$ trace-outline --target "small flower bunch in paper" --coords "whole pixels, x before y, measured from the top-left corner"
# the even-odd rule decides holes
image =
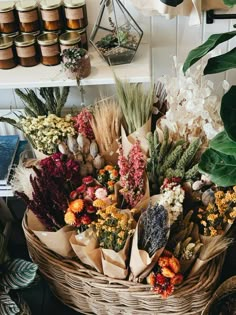
[[[232,188],[228,188],[223,190],[217,190],[214,194],[215,199],[213,203],[211,200],[207,206],[199,208],[197,216],[199,223],[200,227],[202,231],[205,236],[211,236],[222,235],[225,231],[229,225],[232,225],[236,217],[236,185]]]
[[[147,278],[147,282],[152,286],[152,290],[156,293],[161,294],[162,298],[166,298],[171,295],[174,291],[175,287],[183,282],[183,276],[180,272],[180,263],[178,259],[174,257],[172,253],[166,250],[164,250],[163,254],[159,258],[157,263],[154,269]]]
[[[77,116],[73,117],[74,125],[75,128],[77,132],[90,140],[96,139],[95,138],[91,125],[91,122],[93,118],[93,116],[91,112],[86,108],[84,108]]]
[[[183,212],[183,203],[185,196],[185,192],[184,190],[179,183],[181,182],[181,178],[173,178],[171,179],[165,179],[163,184],[161,187],[161,192],[159,200],[159,204],[164,206],[164,208],[168,211],[170,223],[171,226],[178,218]]]
[[[102,170],[101,168],[98,172],[97,179],[104,187],[106,187],[109,193],[113,193],[114,191],[114,187],[115,183],[119,180],[119,173],[118,166],[106,165]]]
[[[120,178],[120,183],[122,188],[120,192],[124,197],[125,200],[130,207],[135,207],[140,200],[141,200],[144,195],[145,191],[145,177],[146,161],[146,157],[143,153],[140,146],[140,142],[136,141],[132,147],[129,153],[127,159],[124,155],[123,149],[121,143],[119,146],[119,155],[118,162]]]

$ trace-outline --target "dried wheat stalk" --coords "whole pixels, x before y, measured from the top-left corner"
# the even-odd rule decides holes
[[[116,102],[113,98],[103,98],[94,105],[93,110],[93,119],[91,123],[92,128],[101,153],[105,152],[109,150],[111,145],[120,137],[120,131],[121,119],[122,115],[120,109],[120,108]]]

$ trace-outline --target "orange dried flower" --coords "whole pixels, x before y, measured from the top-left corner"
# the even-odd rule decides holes
[[[148,281],[146,282],[152,286],[154,286],[156,282],[156,278],[154,272],[151,272],[147,278],[146,280]]]
[[[107,167],[106,165],[104,169],[107,171],[109,171],[113,170],[114,167],[111,165],[107,165]]]
[[[178,259],[173,256],[169,259],[169,266],[174,273],[177,274],[180,270],[180,264]]]
[[[179,273],[177,274],[172,278],[171,279],[170,281],[172,285],[178,285],[182,283],[183,281],[183,275]]]
[[[175,274],[170,268],[166,267],[162,267],[161,269],[162,275],[168,278],[172,278],[176,275]]]
[[[108,186],[110,186],[111,187],[115,185],[115,182],[113,181],[109,181],[107,182]]]
[[[69,207],[70,211],[74,212],[75,213],[81,212],[83,209],[84,205],[84,201],[81,199],[77,199],[73,201],[69,204]]]
[[[158,259],[158,263],[160,267],[164,267],[169,266],[169,257],[161,257]]]
[[[70,211],[67,211],[64,217],[65,223],[69,225],[75,225],[76,223],[76,218],[74,213]]]

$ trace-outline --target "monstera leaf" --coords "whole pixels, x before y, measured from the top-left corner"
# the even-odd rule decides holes
[[[220,112],[222,120],[224,124],[224,127],[227,133],[227,134],[231,140],[236,141],[236,101],[235,103],[236,97],[236,86],[232,86],[228,92],[223,96],[221,106],[221,110]]]
[[[36,275],[37,268],[38,268],[36,264],[19,259],[14,259],[16,260],[11,261],[6,264],[6,269],[7,271],[2,275],[1,284],[2,285],[7,288],[12,289],[18,289],[27,287],[27,286],[33,282]]]
[[[0,291],[0,315],[11,315],[18,314],[20,312],[20,308],[17,305],[11,298],[7,293],[3,292]]]
[[[227,155],[235,155],[236,157],[236,142],[232,141],[228,136],[225,130],[215,136],[210,142],[210,148],[214,149],[214,150],[218,151]]]
[[[210,148],[211,149],[208,149],[202,154],[201,159],[199,165],[199,169],[201,173],[205,174],[209,174],[211,179],[216,185],[225,187],[230,186],[236,185],[236,156],[232,155],[227,155],[222,153],[218,151],[216,151]]]
[[[183,71],[185,74],[187,70],[194,64],[209,52],[215,48],[215,47],[224,42],[229,40],[235,36],[236,35],[236,31],[232,31],[230,32],[215,34],[211,35],[203,44],[196,48],[192,50],[191,50],[186,59],[183,66]],[[206,72],[203,73],[207,74]]]

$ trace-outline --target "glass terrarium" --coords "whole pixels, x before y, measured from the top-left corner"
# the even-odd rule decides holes
[[[113,65],[126,64],[131,62],[137,50],[143,35],[143,32],[136,22],[127,10],[120,0],[102,0],[99,14],[96,22],[91,34],[90,39],[91,44],[96,48],[101,56],[106,60],[109,65]]]

